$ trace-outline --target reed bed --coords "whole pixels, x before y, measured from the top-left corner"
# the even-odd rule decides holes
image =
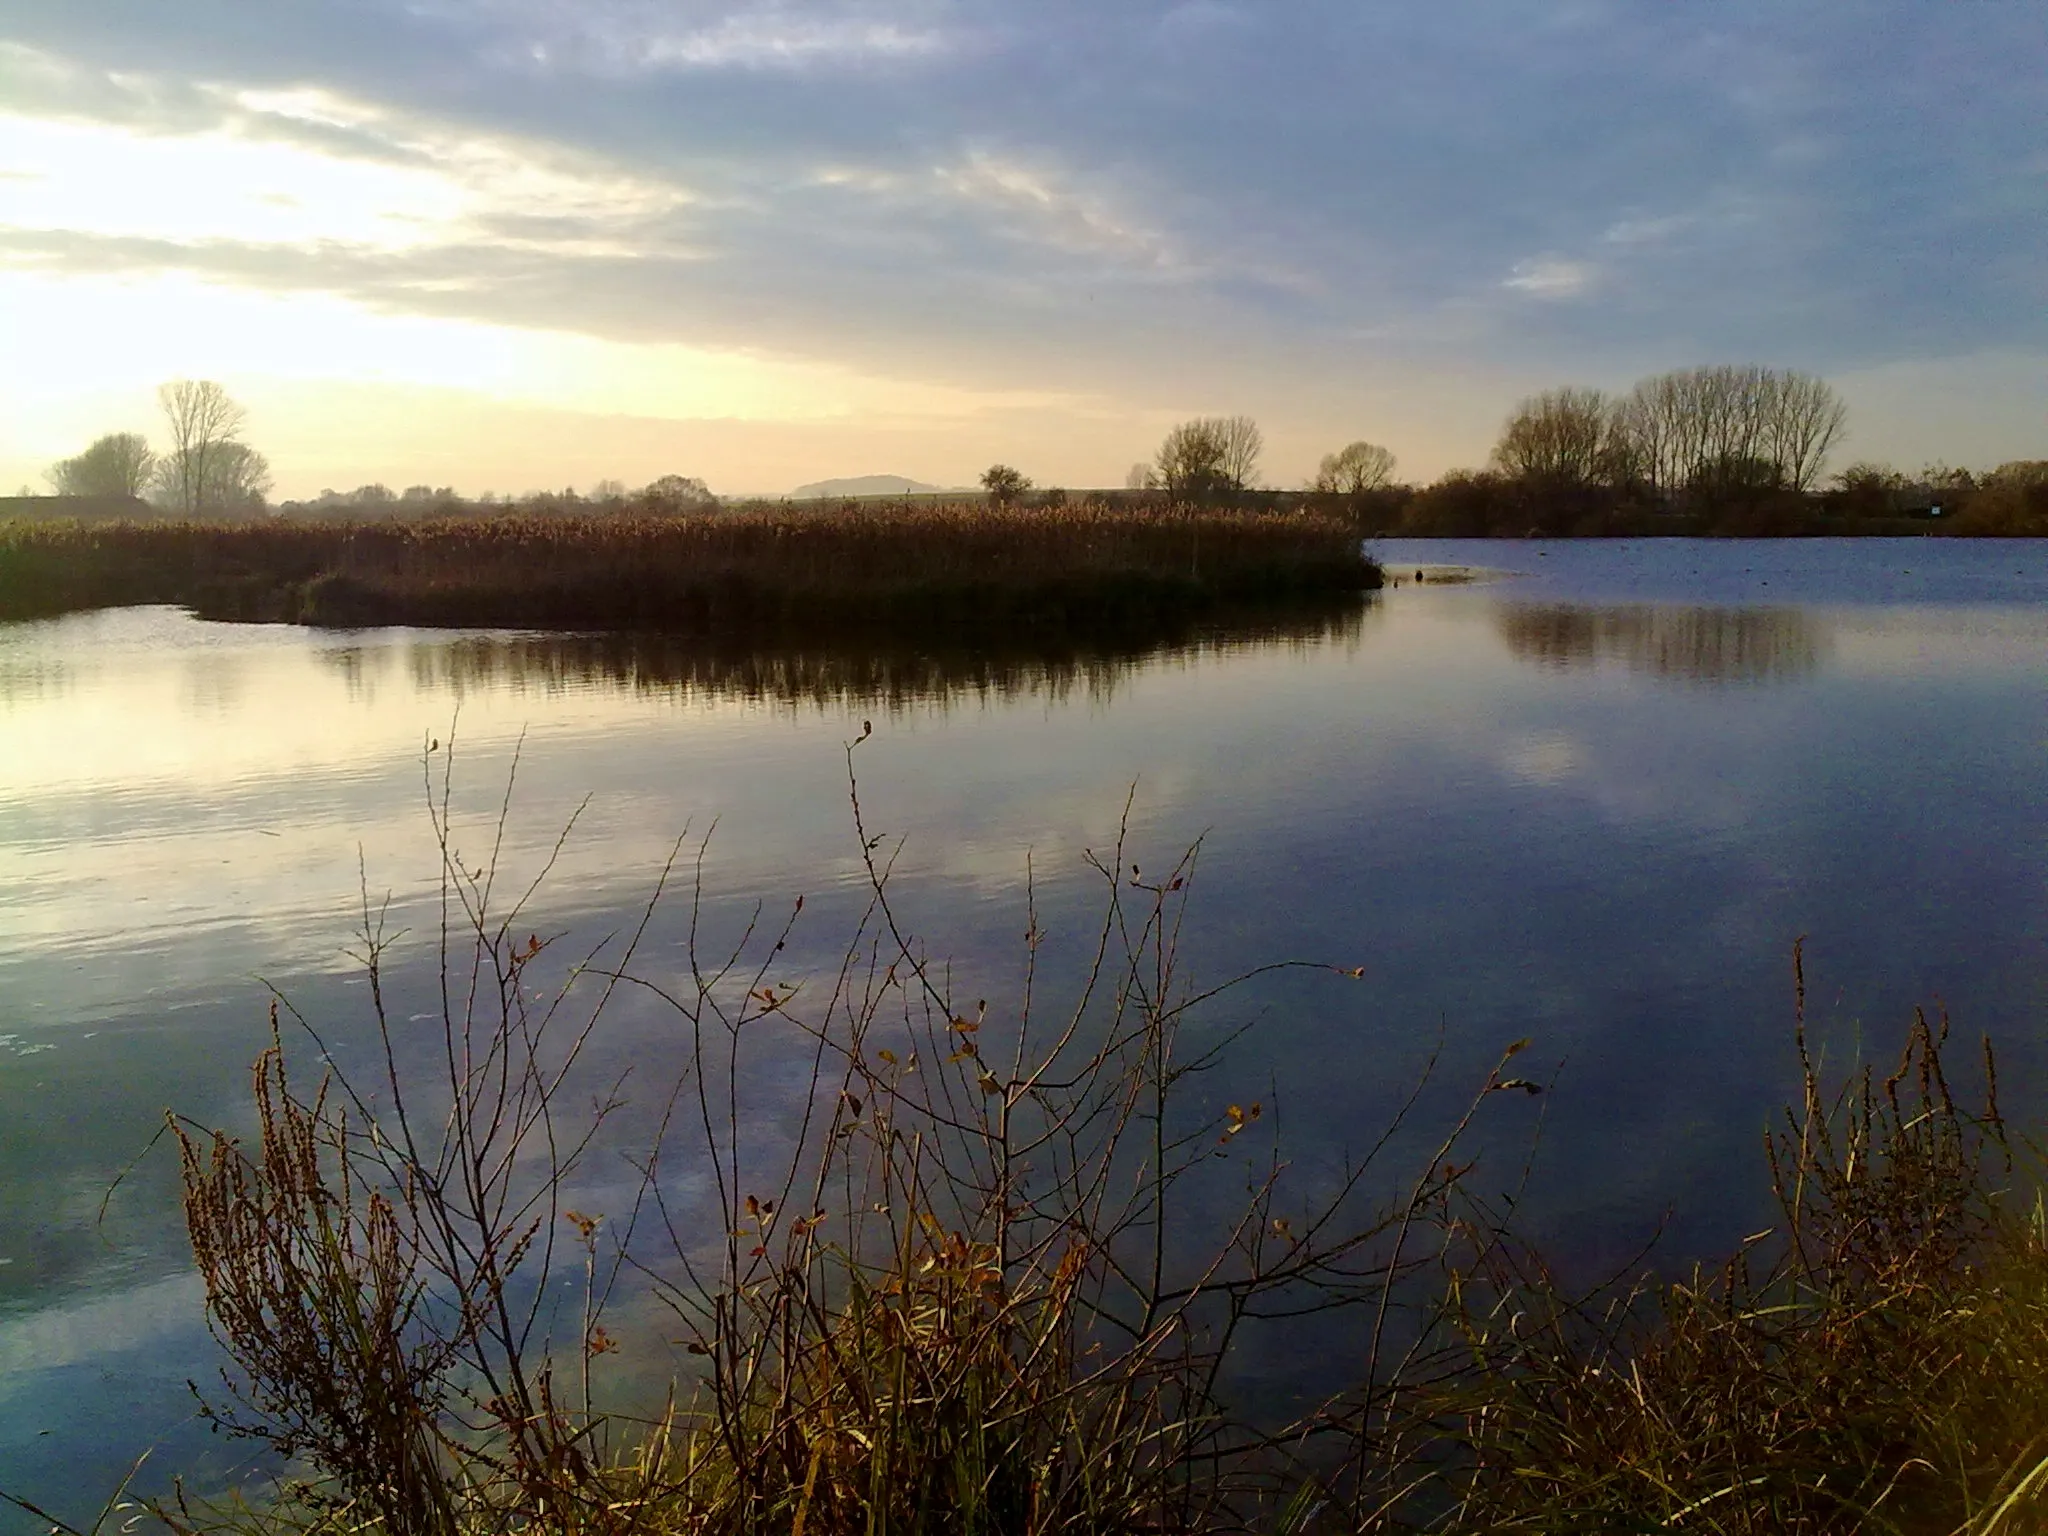
[[[975,504],[898,505],[806,513],[780,510],[689,515],[511,516],[418,522],[58,525],[0,526],[0,617],[30,617],[96,606],[151,602],[186,604],[206,617],[311,623],[566,628],[825,637],[840,633],[1107,633],[1246,600],[1371,589],[1380,577],[1349,530],[1321,518],[1253,512],[1002,509]]]

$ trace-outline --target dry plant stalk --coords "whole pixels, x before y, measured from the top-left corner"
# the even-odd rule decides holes
[[[2039,1209],[2017,1216],[2009,1194],[2016,1158],[1997,1104],[1995,1062],[1984,1044],[1982,1099],[1974,1109],[1957,1101],[1944,1062],[1949,1020],[1916,1011],[1896,1068],[1883,1078],[1867,1065],[1831,1088],[1806,1039],[1803,955],[1794,947],[1801,1099],[1765,1140],[1781,1220],[1720,1267],[1675,1285],[1628,1277],[1585,1296],[1566,1293],[1541,1262],[1483,1213],[1460,1216],[1473,1240],[1454,1264],[1449,1319],[1468,1353],[1464,1368],[1415,1400],[1411,1419],[1432,1438],[1438,1472],[1408,1505],[1407,1528],[1464,1531],[1672,1530],[1690,1532],[2019,1536],[2048,1516],[2048,1247]]]
[[[1422,1222],[1469,1114],[1392,1211],[1377,1204],[1378,1163],[1400,1122],[1310,1205],[1283,1197],[1286,1166],[1260,1104],[1182,1105],[1235,1033],[1190,1051],[1182,1033],[1189,1016],[1275,966],[1205,989],[1182,978],[1178,946],[1197,849],[1150,879],[1131,863],[1123,834],[1095,866],[1104,913],[1064,1006],[1048,1005],[1034,904],[1015,1005],[966,1004],[901,923],[888,891],[894,855],[866,824],[854,771],[848,748],[850,808],[868,882],[865,909],[834,973],[816,988],[782,982],[777,969],[801,908],[713,953],[704,937],[701,847],[682,974],[650,976],[632,965],[668,870],[632,934],[539,983],[546,941],[517,938],[547,868],[501,914],[493,904],[499,853],[471,868],[452,844],[449,768],[429,790],[443,870],[441,1053],[435,1082],[408,1077],[385,1010],[383,917],[364,902],[364,959],[383,1061],[375,1102],[340,1070],[308,1101],[287,1090],[280,1044],[257,1063],[262,1142],[256,1153],[183,1129],[189,1220],[214,1326],[239,1368],[244,1430],[299,1458],[330,1499],[386,1531],[939,1532],[1115,1531],[1231,1528],[1316,1486],[1300,1449],[1346,1428],[1322,1409],[1293,1425],[1254,1424],[1230,1413],[1221,1384],[1238,1337],[1271,1319],[1350,1309],[1387,1319],[1389,1288],[1429,1263]],[[625,1086],[573,1124],[560,1098],[610,999],[624,987],[672,1012],[686,1064],[664,1091],[628,1208],[603,1219],[563,1208],[562,1195]],[[592,1368],[616,1347],[604,1311],[622,1282],[663,1304],[682,1329],[697,1370],[653,1424],[607,1415],[594,1403]],[[764,1143],[746,1095],[754,1066],[795,1052],[809,1071],[795,1126]],[[577,1348],[549,1350],[541,1293],[572,1263],[583,1270]],[[1240,1182],[1237,1205],[1206,1247],[1190,1243],[1177,1212],[1214,1199],[1217,1176]],[[692,1206],[684,1176],[712,1191]]]

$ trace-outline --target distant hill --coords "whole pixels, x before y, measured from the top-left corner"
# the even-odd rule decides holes
[[[935,494],[946,492],[949,488],[916,481],[903,476],[877,474],[824,480],[797,487],[789,495],[794,500],[846,497]]]

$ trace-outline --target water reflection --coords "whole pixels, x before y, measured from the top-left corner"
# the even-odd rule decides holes
[[[939,650],[863,644],[829,648],[756,648],[676,635],[560,634],[469,634],[416,637],[401,649],[383,645],[325,648],[320,659],[342,678],[352,698],[370,698],[389,669],[402,669],[416,691],[452,694],[532,691],[547,696],[600,689],[638,696],[740,700],[825,710],[864,708],[889,712],[964,699],[985,701],[1040,696],[1056,703],[1077,696],[1104,701],[1135,671],[1162,658],[1187,660],[1276,644],[1302,650],[1330,643],[1356,645],[1373,601],[1348,596],[1307,607],[1182,629],[1151,642],[1109,646],[985,647]]]
[[[77,682],[77,668],[66,660],[30,651],[15,655],[0,650],[0,706],[36,703],[57,699],[72,692]]]
[[[1788,608],[1637,605],[1608,606],[1505,604],[1497,612],[1499,632],[1517,658],[1557,670],[1617,660],[1632,670],[1685,681],[1750,684],[1787,682],[1813,674],[1830,648],[1827,628],[1809,611]]]

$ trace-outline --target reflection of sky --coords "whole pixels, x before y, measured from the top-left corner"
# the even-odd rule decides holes
[[[1225,1099],[1277,1082],[1304,1169],[1366,1136],[1442,1027],[1448,1084],[1469,1082],[1493,1048],[1525,1034],[1558,1088],[1548,1097],[1534,1208],[1583,1255],[1618,1255],[1675,1207],[1675,1244],[1716,1244],[1755,1215],[1758,1133],[1787,1082],[1790,942],[1806,933],[1815,1018],[1840,1051],[1858,1030],[1886,1049],[1913,1002],[1946,1001],[1964,1035],[1994,1028],[2011,1056],[2010,1111],[2043,1076],[2031,1029],[2048,988],[2046,869],[2048,582],[2032,549],[1914,543],[1915,569],[1943,569],[1971,601],[1937,605],[1939,579],[1895,593],[1897,546],[1456,547],[1457,563],[1556,567],[1500,584],[1394,590],[1352,640],[1141,665],[1107,693],[1033,691],[886,714],[857,756],[870,828],[907,837],[900,892],[908,921],[999,989],[1014,967],[1027,853],[1054,948],[1084,933],[1093,898],[1079,857],[1107,845],[1136,782],[1135,857],[1154,865],[1207,833],[1186,950],[1202,975],[1297,955],[1368,967],[1364,984],[1290,979],[1262,994],[1263,1030],[1216,1082]],[[334,636],[202,625],[152,610],[0,630],[0,1261],[0,1447],[9,1459],[38,1429],[24,1403],[69,1392],[65,1434],[125,1459],[127,1425],[173,1424],[198,1332],[174,1316],[179,1253],[167,1167],[143,1174],[96,1233],[98,1198],[170,1101],[203,1117],[231,1115],[263,1026],[258,971],[291,985],[330,1018],[361,996],[342,972],[361,855],[373,894],[394,890],[401,994],[416,980],[432,863],[419,751],[455,714],[442,674],[410,665],[417,635]],[[751,897],[811,896],[796,956],[828,955],[857,893],[843,749],[864,710],[590,686],[468,687],[460,707],[459,840],[479,847],[515,741],[526,735],[509,858],[528,869],[584,795],[591,798],[544,919],[595,935],[644,894],[672,837],[717,826],[705,872],[712,923],[731,927]],[[1791,623],[1805,663],[1719,678],[1634,664],[1672,612],[1682,635]],[[1597,642],[1560,665],[1515,646],[1509,609],[1535,603]],[[145,1415],[105,1384],[138,1340],[159,1339],[177,1362]]]

